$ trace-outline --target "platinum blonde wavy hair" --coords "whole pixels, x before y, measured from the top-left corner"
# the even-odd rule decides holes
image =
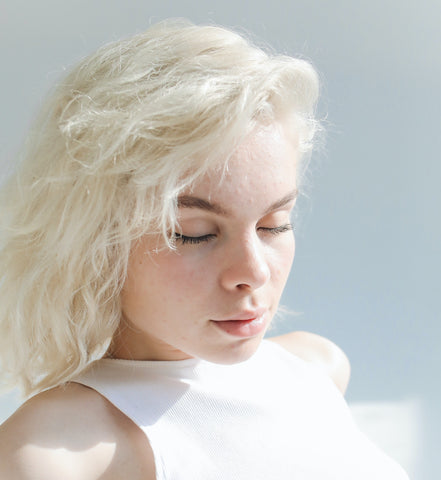
[[[264,52],[236,33],[216,26],[196,26],[184,21],[161,22],[134,37],[106,45],[77,65],[51,94],[28,141],[25,154],[15,173],[1,189],[0,280],[0,366],[8,383],[19,384],[27,395],[61,384],[81,372],[93,361],[105,355],[120,320],[120,292],[125,280],[127,264],[132,242],[144,235],[162,233],[170,248],[170,232],[174,229],[177,195],[213,166],[224,166],[240,141],[257,125],[268,124],[284,117],[290,117],[302,152],[309,152],[317,126],[313,114],[318,92],[317,74],[306,61]]]

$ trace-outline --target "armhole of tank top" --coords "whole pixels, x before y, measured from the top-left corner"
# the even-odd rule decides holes
[[[111,395],[108,395],[105,388],[101,388],[99,389],[92,384],[94,383],[89,383],[80,379],[77,379],[70,382],[79,384],[92,390],[102,397],[116,409],[125,417],[131,421],[143,434],[150,448],[151,453],[152,453],[155,470],[155,480],[167,480],[163,463],[162,458],[159,453],[152,444],[151,440],[148,434],[139,424],[136,418],[126,413],[115,403],[110,399]]]

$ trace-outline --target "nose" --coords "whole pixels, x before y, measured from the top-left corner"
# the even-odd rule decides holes
[[[224,252],[224,267],[221,273],[221,282],[223,287],[228,290],[245,289],[254,290],[264,285],[270,279],[270,270],[267,258],[265,254],[264,247],[257,235],[250,235],[245,238],[234,241],[231,247]]]

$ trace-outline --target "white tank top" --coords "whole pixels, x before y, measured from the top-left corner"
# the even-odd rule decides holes
[[[344,399],[330,378],[313,366],[296,357],[270,341],[263,341],[257,352],[248,361],[233,365],[219,365],[196,359],[177,361],[139,361],[104,359],[98,361],[76,381],[94,389],[105,397],[144,431],[151,445],[154,454],[157,480],[404,480],[409,479],[402,468],[376,448],[356,427]]]

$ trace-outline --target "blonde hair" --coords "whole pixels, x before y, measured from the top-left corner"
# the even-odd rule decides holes
[[[1,368],[11,383],[19,383],[27,395],[68,381],[105,353],[120,321],[120,292],[125,279],[127,263],[132,242],[143,235],[161,232],[167,240],[174,225],[176,202],[179,192],[212,167],[226,162],[240,140],[258,124],[267,124],[285,116],[293,117],[301,151],[309,152],[317,125],[313,114],[318,91],[317,75],[307,61],[265,53],[236,33],[216,26],[196,26],[184,21],[165,21],[131,38],[106,45],[78,64],[53,92],[36,124],[36,130],[31,134],[23,161],[1,191],[0,282],[0,344]]]

